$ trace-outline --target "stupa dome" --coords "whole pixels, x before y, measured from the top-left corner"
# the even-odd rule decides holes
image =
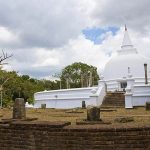
[[[109,62],[105,65],[104,74],[104,79],[107,80],[112,80],[125,78],[129,75],[127,74],[133,74],[131,75],[135,78],[144,78],[144,65],[146,62],[148,69],[148,75],[149,77],[150,65],[150,59],[147,58],[139,54],[135,48],[133,46],[129,37],[128,32],[126,27],[125,26],[125,30],[123,42],[121,48],[122,49],[118,51],[117,56],[112,57]]]

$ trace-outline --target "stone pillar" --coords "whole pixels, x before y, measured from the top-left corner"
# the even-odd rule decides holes
[[[86,108],[86,104],[85,101],[82,101],[82,107],[83,109]]]
[[[148,84],[147,71],[147,64],[144,64],[145,76],[145,84]]]
[[[44,109],[46,109],[46,104],[41,104],[41,108]]]
[[[93,107],[88,107],[87,110],[87,120],[90,121],[100,121],[100,108],[99,107],[91,106]]]
[[[26,117],[25,103],[23,98],[16,98],[15,101],[13,108],[13,119],[25,119]]]

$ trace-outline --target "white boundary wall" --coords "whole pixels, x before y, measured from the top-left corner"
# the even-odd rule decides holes
[[[49,108],[61,108],[66,109],[71,108],[82,107],[82,101],[85,101],[86,106],[90,105],[99,106],[101,105],[104,97],[106,93],[105,92],[105,82],[102,80],[100,80],[99,83],[100,84],[96,87],[79,88],[65,89],[48,91],[44,91],[35,93],[34,96],[35,101],[34,108],[41,108],[42,103],[43,104],[46,104],[46,107]]]
[[[34,94],[35,101],[34,108],[40,108],[41,106],[41,104],[46,104],[46,107],[49,108],[69,108],[82,107],[82,101],[85,101],[86,105],[96,105],[96,99],[90,100],[90,96],[92,93],[92,89],[94,92],[94,90],[96,91],[98,87],[90,87],[86,88],[78,88],[68,89],[56,90],[48,91],[38,92]]]

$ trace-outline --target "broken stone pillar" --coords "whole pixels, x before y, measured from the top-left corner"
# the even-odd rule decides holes
[[[92,107],[88,107],[87,110],[87,120],[90,121],[100,121],[100,108],[99,107],[91,106]]]
[[[16,98],[15,101],[13,108],[13,119],[25,119],[26,117],[25,103],[23,98]]]
[[[86,106],[85,101],[82,101],[82,107],[83,109],[87,107]]]
[[[41,108],[44,109],[46,109],[46,104],[41,104]]]

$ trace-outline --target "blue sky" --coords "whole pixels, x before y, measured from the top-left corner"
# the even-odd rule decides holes
[[[110,27],[104,28],[92,27],[94,28],[87,28],[82,31],[83,35],[84,33],[85,38],[90,40],[94,42],[94,44],[101,44],[104,39],[105,41],[106,36],[102,36],[105,35],[106,35],[107,32],[111,32],[113,34],[111,35],[116,35],[116,34],[119,29],[119,28],[113,26],[113,28],[111,25]]]

